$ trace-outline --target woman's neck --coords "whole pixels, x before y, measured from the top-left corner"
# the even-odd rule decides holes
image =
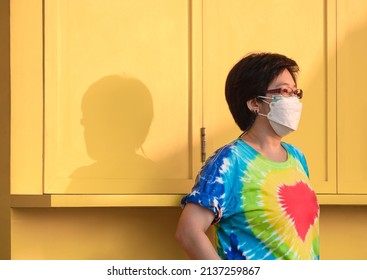
[[[251,129],[241,136],[242,140],[244,141],[261,154],[267,158],[274,161],[278,162],[282,162],[287,160],[287,153],[281,144],[281,138],[273,132],[271,128],[268,129],[262,125],[261,127],[254,124]]]

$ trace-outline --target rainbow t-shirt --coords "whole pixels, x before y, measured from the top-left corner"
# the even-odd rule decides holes
[[[215,244],[218,253],[222,259],[319,259],[319,207],[315,193],[310,185],[308,169],[305,157],[300,150],[289,144],[282,142],[282,146],[286,149],[288,156],[286,162],[275,162],[267,159],[241,139],[239,138],[216,151],[207,161],[198,175],[191,193],[182,199],[182,207],[187,203],[195,203],[207,208],[214,212],[215,216],[213,223],[215,227]]]

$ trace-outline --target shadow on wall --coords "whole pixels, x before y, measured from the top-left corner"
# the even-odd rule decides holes
[[[75,179],[92,179],[101,178],[115,179],[119,178],[130,179],[146,179],[155,177],[157,173],[154,162],[138,153],[139,149],[144,154],[142,146],[148,134],[153,118],[153,103],[151,95],[147,87],[140,80],[111,75],[103,78],[99,80],[90,86],[83,97],[81,106],[82,114],[81,124],[84,129],[84,135],[87,153],[91,159],[96,160],[93,164],[76,169],[70,176],[71,182],[66,192],[88,192],[88,190],[75,183]]]

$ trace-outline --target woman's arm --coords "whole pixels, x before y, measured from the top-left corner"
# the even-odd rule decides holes
[[[207,230],[210,226],[215,217],[213,212],[201,206],[191,203],[185,204],[185,206],[178,223],[176,231],[176,238],[177,240],[191,259],[199,259],[201,260],[206,259],[219,260],[220,258],[206,234]]]

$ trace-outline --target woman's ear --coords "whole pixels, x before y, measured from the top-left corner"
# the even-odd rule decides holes
[[[247,101],[247,106],[250,111],[256,114],[259,112],[259,106],[258,102],[256,98],[254,98]]]

